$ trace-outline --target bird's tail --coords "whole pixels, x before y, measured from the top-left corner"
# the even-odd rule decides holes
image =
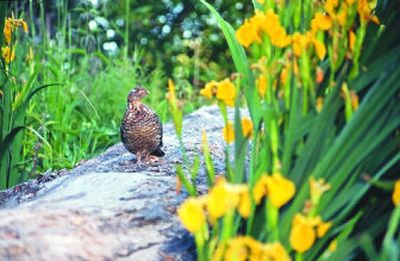
[[[161,157],[165,155],[165,154],[161,149],[160,147],[158,148],[153,152],[150,154],[154,156]]]

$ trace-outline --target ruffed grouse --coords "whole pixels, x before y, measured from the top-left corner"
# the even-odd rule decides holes
[[[162,124],[157,114],[141,102],[142,98],[149,94],[147,90],[140,86],[138,86],[128,94],[127,105],[127,109],[121,124],[120,130],[122,143],[128,151],[136,155],[137,163],[140,164],[144,162],[148,163],[158,161],[158,157],[164,156],[165,154],[161,149],[162,145],[162,134],[163,136]]]

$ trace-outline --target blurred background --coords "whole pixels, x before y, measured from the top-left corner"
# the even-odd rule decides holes
[[[15,61],[10,64],[10,70],[15,76],[13,83],[14,97],[18,96],[26,83],[32,81],[35,86],[54,83],[59,83],[63,86],[54,86],[40,91],[30,101],[26,109],[25,122],[30,128],[18,134],[21,151],[21,157],[13,167],[15,172],[24,173],[23,179],[30,178],[49,169],[71,168],[83,159],[88,159],[102,152],[111,145],[119,142],[119,125],[126,107],[126,95],[137,84],[141,84],[150,90],[151,94],[145,102],[159,114],[163,122],[168,121],[166,94],[166,84],[169,77],[175,81],[179,100],[185,103],[184,113],[188,113],[199,107],[201,101],[197,91],[208,81],[229,76],[235,70],[222,34],[209,12],[195,0],[181,1],[164,0],[160,1],[110,0],[27,0],[2,2],[6,17],[22,18],[28,25],[29,33],[15,32]],[[219,10],[225,19],[237,28],[252,11],[251,1],[219,1],[209,1]]]

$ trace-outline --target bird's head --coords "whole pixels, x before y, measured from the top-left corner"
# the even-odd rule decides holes
[[[127,98],[128,105],[135,102],[141,101],[144,97],[148,95],[149,93],[146,89],[141,86],[137,85],[128,95],[128,100]]]

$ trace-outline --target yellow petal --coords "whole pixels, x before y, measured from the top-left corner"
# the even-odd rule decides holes
[[[251,136],[253,132],[253,124],[250,118],[249,118],[246,117],[241,120],[242,133],[243,131],[243,136],[247,138],[251,137]]]
[[[11,18],[7,18],[5,22],[4,29],[3,28],[4,37],[6,41],[7,45],[10,45],[11,41],[12,30],[13,24]]]
[[[233,106],[234,104],[234,100],[236,96],[236,90],[234,84],[228,79],[226,79],[218,83],[217,98],[218,99],[224,101],[225,104],[229,106]]]
[[[284,177],[279,173],[275,173],[271,176],[266,176],[266,182],[268,190],[268,196],[274,206],[278,208],[282,207],[285,204],[294,196],[295,192],[295,186],[293,182],[288,179]]]
[[[225,100],[224,101],[224,102],[227,106],[234,107],[235,101],[232,99],[227,99]]]
[[[2,56],[5,62],[8,64],[14,60],[15,58],[15,53],[14,49],[12,49],[8,46],[4,46],[6,47],[2,47],[1,52],[2,50]]]
[[[335,10],[339,3],[338,0],[327,0],[325,3],[325,9],[330,16],[331,14],[331,16],[335,15]]]
[[[263,98],[265,97],[265,93],[267,88],[267,79],[265,75],[263,74],[261,74],[256,81],[256,84],[258,92],[261,98]]]
[[[347,19],[347,5],[345,4],[343,4],[341,10],[337,16],[337,20],[339,24],[343,27],[344,27]]]
[[[286,250],[282,245],[282,244],[278,242],[273,242],[275,243],[270,243],[265,245],[265,251],[267,255],[267,260],[280,261],[290,261],[291,259]]]
[[[299,57],[302,53],[305,48],[306,50],[309,40],[309,38],[305,35],[303,35],[297,32],[295,32],[292,37],[292,46],[294,54]]]
[[[223,129],[223,136],[224,140],[228,143],[232,143],[233,142],[235,138],[234,133],[233,123],[232,122],[228,122],[228,123]]]
[[[392,198],[394,205],[396,206],[400,205],[400,179],[396,181],[395,184],[393,193]]]
[[[375,15],[374,15],[370,17],[370,20],[376,24],[379,25],[380,23],[380,22],[379,18]]]
[[[311,248],[314,243],[316,238],[316,234],[313,228],[310,224],[306,223],[300,223],[293,226],[292,224],[292,228],[290,234],[290,243],[292,247],[295,251],[299,253],[303,253]]]
[[[355,33],[351,30],[350,29],[349,36],[349,48],[352,53],[354,50],[355,45],[356,41],[356,37]]]
[[[285,84],[287,80],[288,76],[288,66],[285,66],[282,70],[280,76],[280,80],[282,84]]]
[[[222,243],[219,243],[216,249],[213,253],[212,255],[212,259],[210,260],[215,261],[219,261],[223,260],[223,256],[225,249],[226,245],[223,241]],[[215,240],[214,238],[212,242],[216,242],[216,238]]]
[[[21,24],[25,33],[28,33],[28,28],[27,24],[24,20],[20,19]]]
[[[290,36],[287,35],[285,28],[279,25],[279,26],[274,28],[274,30],[271,30],[269,36],[272,44],[280,48],[283,48],[290,44],[291,40]]]
[[[222,180],[217,181],[216,185],[210,189],[208,196],[207,207],[209,214],[211,218],[216,220],[224,215],[230,210],[235,209],[239,202],[239,193],[236,193],[229,188],[229,184],[223,179]]]
[[[199,231],[205,222],[205,216],[204,214],[202,205],[200,201],[195,198],[187,198],[183,203],[178,209],[178,215],[182,223],[186,229],[192,233],[195,233]]]
[[[251,201],[248,189],[246,189],[248,190],[240,194],[240,199],[238,209],[239,214],[244,218],[248,218],[250,214],[251,208]]]
[[[208,99],[212,99],[214,92],[215,94],[215,89],[217,88],[218,84],[216,81],[212,81],[212,82],[207,83],[204,88],[200,90],[200,94],[203,96],[207,97]]]
[[[369,5],[367,0],[358,0],[357,3],[357,11],[360,17],[361,22],[365,23],[366,22],[371,21],[379,25],[380,23],[378,18],[374,15],[372,15],[372,11],[375,7],[376,6],[371,6]]]
[[[320,60],[323,60],[324,56],[325,58],[326,50],[325,45],[323,43],[316,39],[313,39],[313,43],[318,57]]]
[[[236,260],[240,261],[243,260],[243,261],[247,260],[250,254],[250,250],[247,245],[247,243],[244,237],[239,236],[234,238],[233,238],[228,241],[226,250],[224,255],[224,259],[222,260]]]
[[[322,237],[326,234],[329,229],[331,228],[332,224],[331,222],[322,222],[318,225],[317,230],[317,236],[321,238]]]
[[[255,202],[257,205],[260,204],[262,197],[266,195],[267,193],[267,186],[265,180],[266,176],[262,176],[256,183],[254,187],[253,188],[253,195]]]
[[[311,22],[311,26],[313,30],[317,31],[318,29],[321,30],[329,30],[332,26],[332,19],[328,16],[318,12],[315,15]]]
[[[247,48],[254,42],[256,42],[261,43],[261,39],[259,33],[258,28],[255,24],[250,22],[246,20],[242,26],[236,31],[236,36],[240,44]]]
[[[276,28],[281,26],[280,25],[279,17],[278,15],[274,13],[274,11],[270,9],[265,13],[257,11],[256,10],[256,14],[252,19],[252,23],[256,24],[262,31],[266,33],[270,36],[272,31]]]

